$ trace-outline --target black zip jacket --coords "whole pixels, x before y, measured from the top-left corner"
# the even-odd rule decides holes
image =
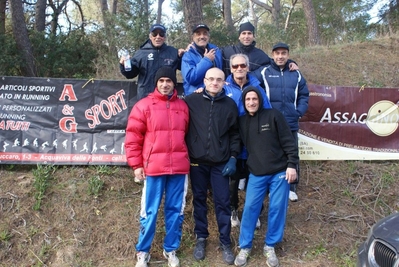
[[[255,175],[264,175],[273,174],[284,170],[288,167],[295,168],[299,161],[298,152],[295,141],[289,126],[281,112],[276,109],[263,109],[263,99],[258,89],[249,85],[243,92],[243,101],[245,107],[245,97],[248,92],[253,91],[257,93],[259,100],[259,110],[252,116],[248,112],[239,118],[239,127],[242,140],[248,151],[248,155],[247,164],[250,172]]]
[[[162,46],[157,48],[153,46],[151,41],[149,38],[135,53],[131,59],[132,69],[129,71],[125,71],[123,64],[120,64],[120,68],[121,74],[125,76],[128,79],[132,79],[138,76],[137,87],[137,101],[147,96],[148,94],[153,92],[155,87],[155,80],[154,82],[155,75],[158,69],[163,66],[168,66],[174,69],[175,71],[181,67],[181,59],[178,55],[178,50],[175,48],[164,43]]]
[[[241,147],[238,126],[238,110],[234,100],[226,96],[224,88],[216,97],[211,97],[204,88],[201,94],[195,93],[188,95],[185,100],[189,108],[190,115],[189,130],[186,136],[186,145],[187,143],[191,163],[195,163],[209,165],[216,165],[227,162],[231,156],[235,157],[239,154]]]

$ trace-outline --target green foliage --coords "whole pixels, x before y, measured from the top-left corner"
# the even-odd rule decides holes
[[[33,185],[35,189],[35,203],[33,207],[34,210],[38,210],[40,209],[42,200],[45,198],[45,193],[47,188],[49,184],[49,181],[54,173],[56,171],[57,167],[53,165],[37,165],[37,168],[33,170],[33,174],[35,179]]]
[[[96,50],[93,46],[88,36],[79,31],[74,31],[67,34],[61,34],[54,36],[45,36],[44,34],[35,32],[31,36],[31,40],[34,50],[38,72],[38,76],[43,77],[66,78],[92,78],[95,74],[94,60],[98,55]]]
[[[100,176],[96,175],[94,176],[92,176],[88,181],[89,184],[88,189],[88,193],[89,195],[93,195],[96,197],[98,197],[103,187],[104,183],[105,182],[101,180]]]
[[[11,233],[7,230],[5,229],[1,231],[0,234],[0,241],[5,242],[9,241],[12,237]]]
[[[0,35],[0,75],[5,76],[19,76],[21,72],[20,71],[20,67],[23,63],[23,60],[20,55],[16,46],[15,40],[11,34],[6,34],[4,35]]]

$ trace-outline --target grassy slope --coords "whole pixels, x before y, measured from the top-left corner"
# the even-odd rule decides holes
[[[39,211],[33,210],[36,190],[34,183],[33,166],[0,166],[0,266],[85,266],[134,266],[134,245],[137,240],[141,187],[133,182],[131,169],[124,167],[59,167],[52,175]],[[284,241],[277,247],[277,253],[283,266],[355,266],[357,246],[364,240],[370,226],[377,220],[399,208],[399,185],[396,181],[399,171],[398,162],[362,162],[315,161],[301,163],[302,179],[299,190],[300,202],[290,204]],[[308,82],[327,85],[399,87],[398,38],[387,38],[382,40],[329,47],[318,47],[301,51],[292,51],[291,55],[298,63]],[[210,200],[210,235],[207,251],[208,258],[202,263],[193,262],[191,254],[194,242],[191,196],[188,192],[182,244],[179,254],[183,266],[223,266],[218,246],[216,226]],[[256,232],[253,251],[249,266],[266,266],[261,252],[267,214],[262,214],[262,229]],[[152,249],[152,266],[167,266],[161,254],[164,231],[161,212],[155,240]],[[90,182],[96,176],[105,182],[98,197],[89,194]],[[236,246],[239,230],[232,229],[232,240]],[[241,200],[245,195],[241,192]]]

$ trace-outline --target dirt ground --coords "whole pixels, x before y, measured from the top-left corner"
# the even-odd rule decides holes
[[[134,183],[131,169],[127,167],[95,166],[58,166],[51,171],[47,183],[40,186],[47,186],[38,210],[34,209],[40,188],[37,184],[37,167],[22,165],[0,165],[0,267],[57,266],[90,267],[95,266],[114,267],[134,266],[135,245],[138,235],[140,200],[142,186]],[[301,180],[298,191],[299,202],[290,203],[284,239],[278,246],[276,251],[282,266],[331,267],[356,266],[357,247],[365,240],[369,229],[377,220],[399,210],[399,184],[397,180],[399,170],[398,161],[301,161]],[[320,47],[292,54],[310,83],[358,86],[399,87],[398,38],[385,38],[381,40],[333,47]],[[217,230],[210,196],[208,200],[210,236],[208,242],[206,259],[201,262],[193,261],[192,253],[195,242],[191,201],[192,197],[190,190],[187,197],[182,243],[178,253],[182,267],[225,266],[218,248]],[[266,266],[262,252],[264,235],[267,227],[267,214],[262,213],[262,227],[256,233],[254,245],[248,266]],[[162,255],[162,242],[164,234],[163,212],[160,212],[157,230],[151,252],[151,266],[168,266]],[[231,233],[236,254],[239,229],[234,228]],[[97,194],[93,194],[94,181],[104,181]],[[240,191],[241,200],[240,217],[245,192]],[[266,208],[268,201],[266,197],[265,202]]]
[[[35,199],[34,175],[31,173],[35,166],[16,166],[10,171],[8,165],[2,165],[0,191],[0,266],[8,267],[13,266],[134,266],[134,247],[138,233],[139,208],[142,185],[135,184],[132,178],[132,171],[126,167],[107,167],[105,171],[99,167],[58,167],[52,175],[39,211],[33,210]],[[398,162],[324,161],[302,161],[302,178],[298,192],[300,199],[295,203],[290,203],[284,240],[276,249],[282,266],[305,266],[309,267],[338,266],[355,266],[357,246],[365,239],[370,226],[379,219],[399,209],[399,185],[396,180],[399,173]],[[182,266],[224,266],[218,244],[216,224],[210,195],[208,201],[209,207],[210,235],[207,248],[207,259],[202,262],[193,261],[192,254],[195,240],[193,230],[191,190],[187,197],[182,244],[178,254]],[[266,266],[262,251],[267,216],[263,212],[261,229],[256,232],[252,254],[248,266]],[[151,266],[167,266],[166,260],[162,258],[162,240],[164,235],[163,212],[160,212],[158,227],[152,250]],[[89,195],[89,181],[93,177],[98,177],[105,182],[98,196]],[[239,229],[233,228],[232,237],[235,249],[237,244]],[[241,204],[246,193],[240,192]],[[267,207],[268,199],[264,201]]]

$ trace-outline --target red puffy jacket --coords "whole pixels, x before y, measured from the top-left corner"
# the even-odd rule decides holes
[[[190,165],[187,147],[185,141],[185,135],[188,131],[189,115],[189,110],[185,102],[177,97],[176,89],[170,98],[161,94],[156,88],[155,91],[135,104],[129,116],[126,132],[125,148],[128,165],[135,169],[143,166],[146,175],[154,176],[178,174],[188,174]]]

